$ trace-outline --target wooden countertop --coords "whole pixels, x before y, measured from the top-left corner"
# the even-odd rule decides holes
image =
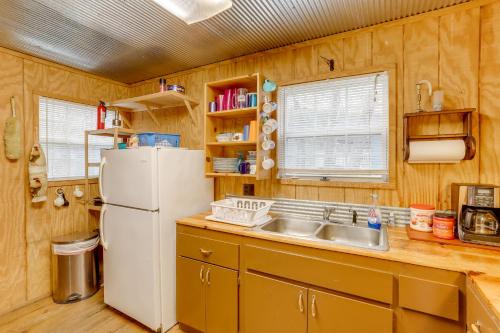
[[[177,221],[178,224],[222,232],[256,238],[315,248],[353,254],[382,259],[467,273],[484,297],[486,302],[500,320],[500,253],[496,251],[466,247],[446,245],[421,241],[411,240],[407,237],[405,228],[399,227],[388,227],[390,249],[387,251],[378,251],[313,241],[305,239],[293,238],[255,231],[250,228],[205,220],[206,212],[189,217],[183,218]]]

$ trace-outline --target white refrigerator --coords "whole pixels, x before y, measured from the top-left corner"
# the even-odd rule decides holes
[[[164,332],[176,324],[175,295],[176,219],[208,210],[213,199],[213,180],[204,177],[204,152],[199,150],[141,147],[137,149],[111,150],[103,151],[100,166],[99,188],[103,201],[100,219],[100,230],[102,243],[104,250],[104,302],[112,307],[133,318],[155,331]]]

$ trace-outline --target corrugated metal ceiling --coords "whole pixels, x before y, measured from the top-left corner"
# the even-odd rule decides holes
[[[0,0],[0,46],[16,50],[123,82],[130,83],[243,55],[396,19],[464,2],[468,0],[235,0],[231,9],[211,19],[189,26],[150,0]]]

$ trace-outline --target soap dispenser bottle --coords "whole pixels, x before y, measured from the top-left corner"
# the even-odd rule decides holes
[[[380,209],[378,206],[378,195],[376,194],[372,194],[372,205],[369,210],[368,213],[368,226],[371,228],[379,230],[381,227],[381,219],[382,217]]]

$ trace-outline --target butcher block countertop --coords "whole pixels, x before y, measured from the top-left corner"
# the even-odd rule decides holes
[[[353,247],[301,239],[254,231],[251,228],[206,220],[207,212],[184,218],[177,221],[178,224],[238,235],[297,245],[364,256],[448,270],[462,272],[468,275],[496,316],[500,319],[500,251],[495,251],[466,247],[446,245],[422,241],[410,240],[407,236],[405,228],[399,227],[388,227],[390,249],[386,251],[376,251]]]

